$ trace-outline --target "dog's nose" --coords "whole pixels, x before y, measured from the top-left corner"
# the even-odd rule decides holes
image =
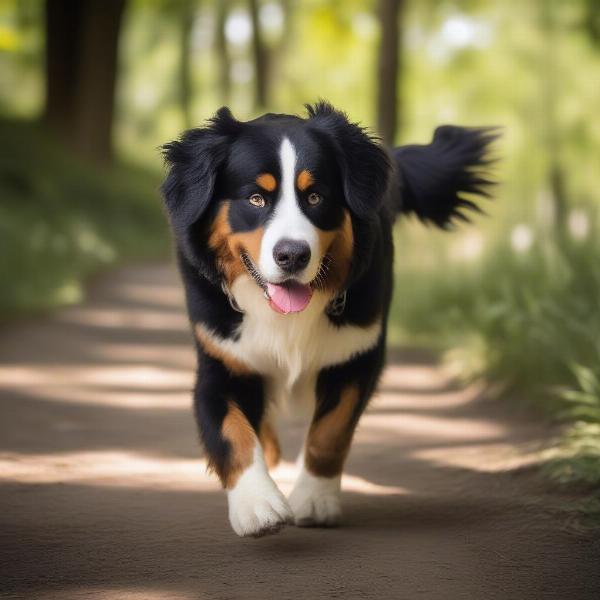
[[[276,264],[284,271],[289,274],[295,273],[303,269],[307,266],[311,256],[311,251],[309,246],[306,242],[288,239],[282,239],[276,243],[273,249],[273,254]]]

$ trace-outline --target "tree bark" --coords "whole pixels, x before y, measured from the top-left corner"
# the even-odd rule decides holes
[[[80,56],[79,52],[74,51],[79,45],[80,32],[84,3],[52,0],[46,0],[46,14],[45,18],[46,28],[46,99],[44,120],[58,132],[66,131],[74,113],[76,92],[78,85]]]
[[[378,15],[380,23],[381,36],[378,55],[377,112],[377,125],[379,133],[384,143],[391,146],[394,142],[399,127],[398,90],[398,85],[400,66],[400,55],[401,33],[400,23],[403,0],[378,0]]]
[[[218,64],[218,73],[219,77],[218,82],[221,101],[225,106],[230,102],[231,90],[231,60],[227,43],[225,28],[229,10],[229,0],[219,0],[217,4],[215,40]]]
[[[46,102],[44,120],[72,149],[90,158],[100,161],[109,161],[112,155],[112,142],[111,129],[113,120],[119,32],[125,0],[46,0]]]
[[[267,90],[271,89],[271,82],[276,81],[285,76],[284,72],[286,55],[288,48],[293,44],[294,28],[294,11],[297,7],[293,0],[280,0],[279,3],[283,13],[283,24],[281,36],[269,49],[267,53],[267,75],[268,79],[267,84]]]
[[[249,0],[249,7],[252,26],[252,51],[254,67],[254,82],[255,86],[254,101],[255,110],[261,110],[267,107],[268,103],[268,72],[267,55],[265,50],[259,18],[259,11],[258,0]]]
[[[191,115],[192,87],[191,60],[191,36],[193,27],[194,9],[194,0],[183,0],[181,5],[180,24],[180,48],[179,71],[179,98],[184,128],[187,129],[191,127],[192,121]]]
[[[542,75],[543,129],[543,141],[547,154],[547,169],[546,174],[548,188],[550,192],[556,237],[557,241],[562,244],[567,239],[567,203],[565,189],[565,179],[561,161],[561,138],[557,106],[560,92],[560,76],[557,71],[558,67],[557,60],[560,54],[557,50],[559,44],[555,11],[558,5],[557,0],[540,0],[540,23],[544,38],[541,58],[542,62],[540,71]]]

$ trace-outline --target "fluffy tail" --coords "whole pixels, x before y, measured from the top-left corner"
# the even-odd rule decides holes
[[[423,222],[430,222],[443,229],[449,228],[455,220],[470,221],[463,211],[482,212],[474,201],[479,197],[490,198],[489,187],[495,183],[487,174],[488,168],[494,161],[488,157],[489,145],[500,136],[498,128],[468,128],[446,125],[436,128],[431,144],[425,145],[412,145],[397,147],[392,152],[399,171],[400,181],[400,193],[396,207],[399,213],[409,214],[413,213]]]

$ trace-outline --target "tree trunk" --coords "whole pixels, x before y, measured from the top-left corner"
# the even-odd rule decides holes
[[[252,51],[254,66],[254,81],[255,85],[254,104],[256,110],[263,110],[268,104],[268,91],[267,87],[268,77],[267,69],[268,71],[267,57],[263,41],[259,18],[259,11],[258,0],[249,0],[249,6],[252,25]]]
[[[228,48],[225,30],[229,9],[229,0],[220,0],[217,2],[216,27],[215,35],[219,77],[218,82],[221,101],[225,106],[230,102],[231,88],[231,61]]]
[[[381,34],[378,59],[377,110],[377,125],[379,133],[384,143],[391,146],[394,142],[399,125],[398,108],[398,84],[400,64],[400,54],[401,32],[399,24],[401,10],[403,6],[403,0],[378,0],[378,12]]]
[[[267,85],[267,89],[270,89],[271,81],[279,81],[280,78],[285,77],[285,61],[288,48],[292,45],[294,34],[294,11],[297,7],[294,0],[280,0],[279,3],[283,12],[283,25],[281,35],[277,41],[271,45],[267,54],[268,78]]]
[[[557,5],[556,0],[540,0],[540,23],[544,38],[542,53],[542,63],[540,71],[542,75],[543,129],[543,141],[547,154],[547,166],[546,171],[547,183],[553,205],[552,210],[557,241],[562,244],[566,239],[567,203],[566,199],[564,174],[560,158],[561,154],[560,133],[557,112],[557,106],[560,90],[560,76],[558,72],[557,59],[559,55],[555,12]]]
[[[193,25],[194,11],[194,0],[183,0],[181,5],[180,24],[180,48],[179,71],[179,96],[184,128],[186,129],[190,128],[192,123],[191,112],[192,90],[191,57],[191,37]]]
[[[44,120],[72,149],[90,158],[100,161],[109,161],[112,154],[112,143],[111,128],[113,119],[119,33],[125,0],[46,0],[46,102]]]
[[[79,47],[80,31],[84,6],[84,2],[73,2],[57,0],[46,0],[46,15],[45,19],[46,27],[46,88],[45,121],[58,132],[67,132],[75,110],[75,98],[78,85],[80,53],[74,50]]]

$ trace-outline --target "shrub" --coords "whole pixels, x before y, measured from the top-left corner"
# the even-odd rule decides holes
[[[13,122],[0,122],[0,134],[4,150],[0,159],[0,244],[0,316],[35,311],[78,300],[81,295],[81,279],[101,268],[117,261],[164,256],[169,249],[165,221],[158,196],[159,174],[119,164],[109,168],[98,168],[79,160],[61,149],[32,124]]]

